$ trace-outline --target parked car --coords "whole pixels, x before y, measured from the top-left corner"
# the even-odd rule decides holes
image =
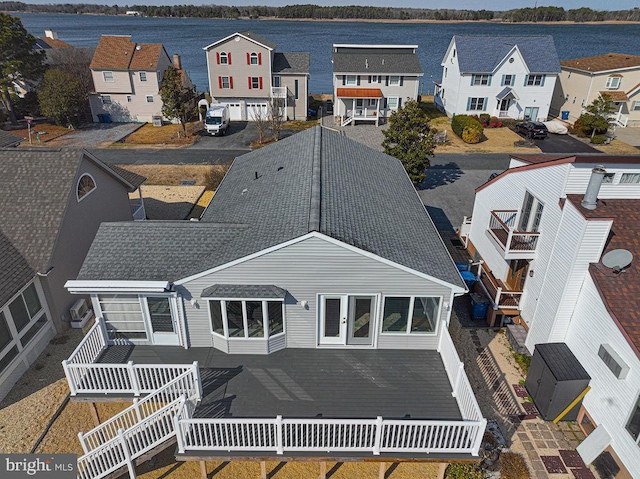
[[[326,113],[328,114],[332,114],[333,112],[333,102],[331,99],[327,99],[329,100],[326,100]]]
[[[529,138],[543,139],[547,137],[548,133],[547,127],[543,123],[528,121],[520,122],[515,125],[516,132],[523,134]]]

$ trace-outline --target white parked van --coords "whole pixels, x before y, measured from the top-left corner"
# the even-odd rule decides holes
[[[205,125],[206,131],[212,135],[224,135],[229,125],[229,110],[228,105],[218,104],[210,106],[206,112],[205,121]]]

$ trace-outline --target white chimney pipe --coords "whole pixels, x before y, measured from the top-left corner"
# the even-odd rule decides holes
[[[606,173],[604,166],[598,165],[593,168],[591,176],[585,193],[581,205],[586,209],[592,210],[596,209],[599,191]]]

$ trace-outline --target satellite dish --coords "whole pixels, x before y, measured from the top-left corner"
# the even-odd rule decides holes
[[[625,249],[617,249],[609,252],[605,254],[602,258],[602,264],[607,267],[613,270],[614,273],[618,273],[624,271],[624,269],[630,265],[633,259],[633,256],[631,252]]]

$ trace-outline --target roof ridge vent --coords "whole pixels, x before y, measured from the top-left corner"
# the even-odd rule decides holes
[[[320,230],[321,185],[321,153],[322,131],[322,127],[314,127],[314,142],[312,168],[311,188],[310,197],[309,213],[308,232]]]

